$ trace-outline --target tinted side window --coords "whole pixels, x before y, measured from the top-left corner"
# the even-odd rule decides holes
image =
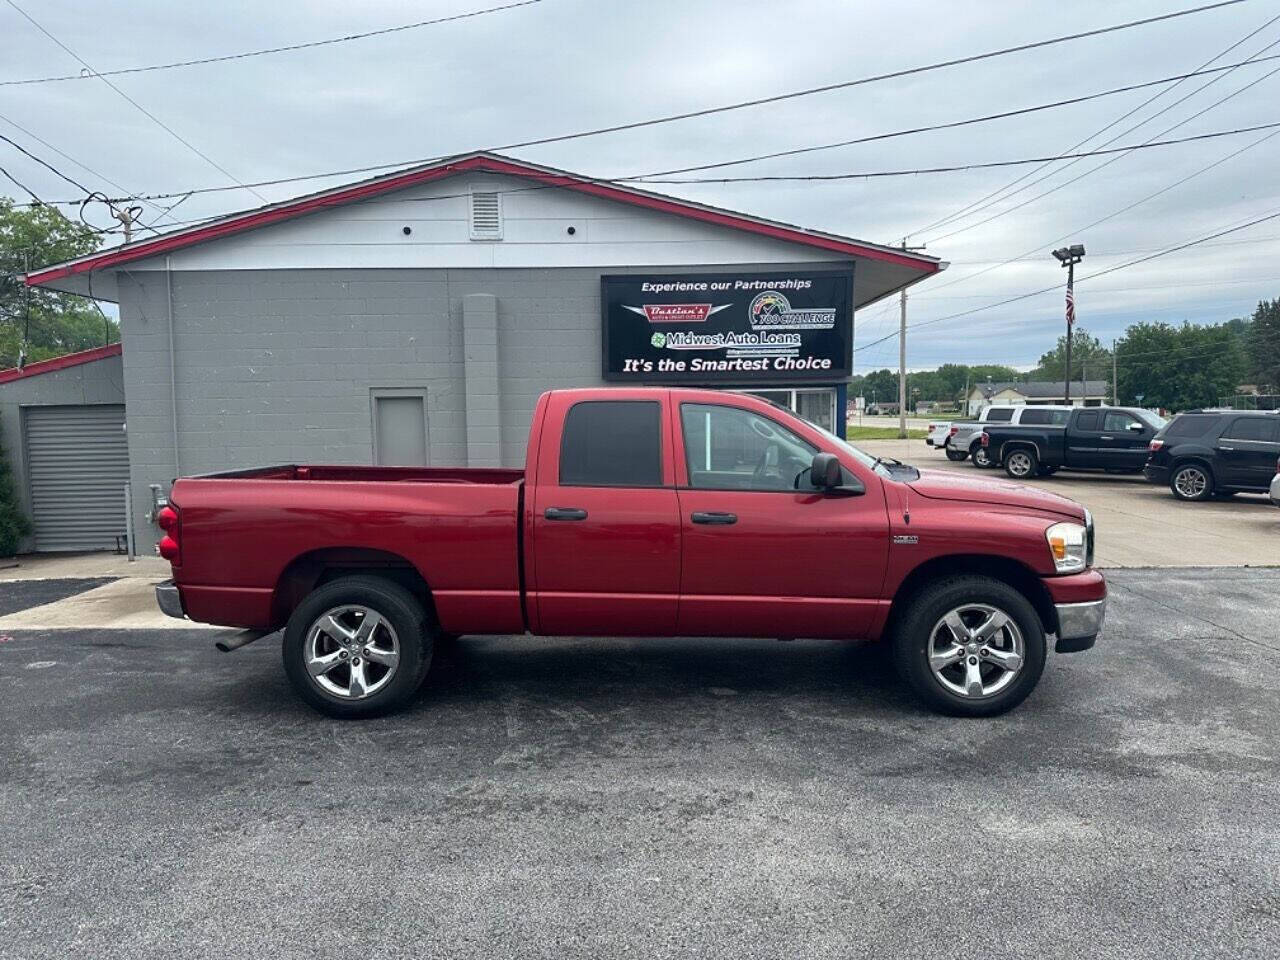
[[[1030,425],[1048,425],[1056,422],[1053,415],[1059,411],[1053,411],[1046,409],[1028,408],[1023,411],[1018,423]]]
[[[987,410],[986,421],[991,422],[1006,422],[1011,420],[1013,415],[1013,410],[1009,408],[991,408]]]
[[[1199,415],[1191,414],[1177,416],[1164,428],[1162,436],[1168,438],[1178,438],[1199,437],[1205,434],[1219,421],[1218,417],[1211,415]]]
[[[1113,411],[1105,414],[1103,421],[1103,430],[1107,432],[1120,432],[1128,429],[1131,424],[1137,424],[1141,425],[1138,420],[1129,414],[1118,411]]]
[[[1257,417],[1240,417],[1228,426],[1222,435],[1223,439],[1232,439],[1271,442],[1276,442],[1277,436],[1276,427],[1277,423],[1269,418]]]
[[[681,404],[681,415],[690,487],[694,488],[719,489],[795,491],[800,474],[810,467],[816,448],[774,420],[751,411],[727,406],[704,404]]]
[[[1100,429],[1100,423],[1101,417],[1100,413],[1094,412],[1080,413],[1076,421],[1076,429],[1082,431],[1096,431]]]
[[[652,401],[588,401],[575,404],[566,415],[562,438],[559,475],[560,485],[647,487],[662,486],[660,404]]]
[[[1068,422],[1070,415],[1070,411],[1066,410],[1054,410],[1049,412],[1049,424],[1060,426],[1065,426]]]

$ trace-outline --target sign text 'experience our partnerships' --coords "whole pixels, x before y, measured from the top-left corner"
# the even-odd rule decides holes
[[[644,383],[794,381],[835,381],[849,375],[852,328],[852,271],[840,273],[822,272],[653,275],[607,275],[602,277],[604,380]]]

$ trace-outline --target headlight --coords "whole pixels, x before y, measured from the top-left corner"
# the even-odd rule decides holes
[[[1090,560],[1089,553],[1089,538],[1086,526],[1072,522],[1062,522],[1050,526],[1046,531],[1046,537],[1057,573],[1073,573],[1086,569]]]

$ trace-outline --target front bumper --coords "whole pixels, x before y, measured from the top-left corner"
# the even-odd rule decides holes
[[[1106,598],[1076,603],[1064,603],[1055,605],[1058,623],[1057,639],[1055,650],[1060,653],[1075,652],[1087,649],[1093,646],[1102,630],[1105,618]]]
[[[156,585],[155,590],[157,603],[161,611],[168,616],[181,619],[187,619],[183,606],[179,590],[172,580],[168,580]]]

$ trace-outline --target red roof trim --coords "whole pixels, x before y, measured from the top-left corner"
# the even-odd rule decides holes
[[[24,367],[0,370],[0,383],[5,383],[81,365],[113,356],[119,356],[122,352],[122,344],[117,342],[107,345],[28,364]]]
[[[762,222],[738,214],[706,208],[680,200],[631,191],[609,184],[548,171],[496,157],[477,155],[291,202],[273,208],[236,215],[190,231],[157,238],[28,274],[24,281],[30,286],[40,285],[70,276],[141,259],[336,206],[471,170],[480,170],[532,179],[542,183],[760,235],[853,256],[883,261],[933,274],[940,268],[937,262],[785,226]]]

